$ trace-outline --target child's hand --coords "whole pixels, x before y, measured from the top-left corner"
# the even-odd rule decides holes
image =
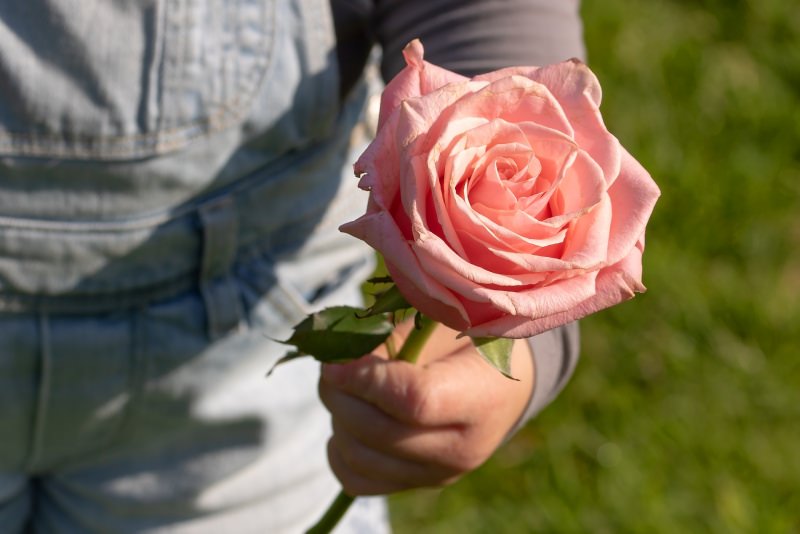
[[[417,364],[386,359],[386,355],[369,355],[345,365],[324,364],[319,389],[321,399],[332,415],[334,434],[328,445],[329,462],[348,495],[386,494],[416,487],[438,486],[450,483],[482,464],[506,437],[526,408],[533,391],[533,362],[527,342],[520,340],[514,344],[513,374],[519,381],[509,380],[481,359],[468,338],[456,339],[456,332],[439,325],[425,346]]]

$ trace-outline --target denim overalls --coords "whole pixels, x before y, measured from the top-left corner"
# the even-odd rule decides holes
[[[316,398],[317,364],[297,360],[264,377],[284,349],[277,341],[313,307],[359,299],[358,282],[371,269],[369,248],[336,229],[341,222],[357,217],[366,202],[350,172],[355,150],[350,133],[360,116],[363,89],[341,104],[329,0],[135,0],[120,2],[74,0],[7,1],[0,10],[0,532],[72,532],[299,532],[319,516],[338,490],[324,454],[329,419]],[[361,498],[339,532],[384,532],[383,501]]]

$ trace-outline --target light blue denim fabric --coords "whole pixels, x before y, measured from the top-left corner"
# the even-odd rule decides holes
[[[352,160],[350,132],[362,106],[357,94],[344,106],[339,101],[332,23],[327,0],[163,0],[89,3],[82,0],[34,0],[5,3],[0,10],[0,532],[64,532],[299,533],[319,516],[338,490],[324,455],[329,419],[316,397],[318,365],[305,360],[281,366],[268,380],[264,375],[285,349],[277,341],[313,307],[359,300],[358,281],[371,269],[369,249],[337,231],[338,224],[361,213],[365,199],[346,169]],[[378,533],[387,530],[384,501],[364,499],[346,517],[340,532]]]

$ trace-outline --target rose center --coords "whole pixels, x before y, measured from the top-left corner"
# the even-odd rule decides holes
[[[520,179],[517,175],[519,169],[518,168],[515,161],[506,158],[502,158],[495,162],[497,170],[499,176],[504,180],[509,180]]]

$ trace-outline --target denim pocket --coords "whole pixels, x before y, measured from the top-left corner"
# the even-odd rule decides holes
[[[242,112],[249,107],[270,64],[277,2],[260,0],[243,0],[235,3],[222,0],[184,1],[159,0],[152,2],[16,2],[3,9],[0,24],[0,91],[4,98],[0,110],[0,155],[112,160],[145,157],[176,150],[194,138],[221,129],[241,120]]]

